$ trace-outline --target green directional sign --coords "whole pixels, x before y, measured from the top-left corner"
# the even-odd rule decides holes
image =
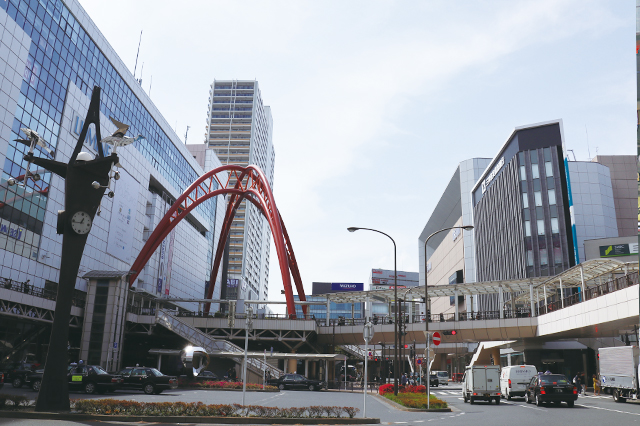
[[[600,257],[606,258],[607,257],[613,257],[626,256],[633,255],[638,253],[638,247],[635,243],[631,248],[629,244],[613,244],[615,245],[599,246],[600,253]]]

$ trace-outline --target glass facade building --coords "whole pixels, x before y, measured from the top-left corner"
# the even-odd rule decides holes
[[[70,154],[68,146],[75,145],[94,85],[101,87],[101,132],[104,137],[113,130],[108,116],[130,125],[129,135],[141,135],[145,138],[119,151],[122,163],[140,197],[130,213],[135,229],[131,250],[135,255],[170,204],[202,173],[201,169],[90,19],[76,0],[0,0],[0,60],[2,67],[0,98],[0,160],[3,164],[0,186],[0,253],[8,252],[1,275],[13,279],[33,278],[34,285],[42,286],[45,280],[56,281],[59,265],[59,242],[55,234],[56,211],[64,207],[64,181],[44,170],[37,170],[42,178],[36,182],[28,179],[26,187],[6,184],[10,178],[23,179],[27,165],[23,158],[28,148],[14,140],[26,137],[20,128],[32,128],[44,139],[53,153],[50,157],[66,163]],[[180,229],[197,240],[198,259],[203,258],[203,269],[210,270],[215,223],[216,199],[200,205]],[[99,241],[90,241],[83,269],[125,269],[133,262],[131,258],[112,258],[104,251],[109,239],[109,215],[96,219],[93,233]],[[141,276],[146,290],[168,295],[168,285],[155,289],[161,273],[147,269]],[[96,153],[96,129],[90,127],[84,150]],[[197,272],[199,284],[187,293],[199,298],[207,275]],[[174,267],[184,260],[179,252],[189,247],[177,238]],[[108,200],[102,203],[108,214],[112,207]],[[47,157],[46,151],[37,149],[36,156]],[[152,269],[159,267],[158,260],[151,260]],[[180,268],[174,268],[175,279],[181,274]],[[21,263],[24,257],[34,263]],[[77,286],[85,285],[79,278]],[[185,277],[190,274],[184,267]]]

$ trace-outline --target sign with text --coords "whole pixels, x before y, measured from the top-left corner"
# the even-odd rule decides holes
[[[362,283],[331,283],[331,290],[335,292],[354,291],[363,291],[364,289],[364,284]]]
[[[599,246],[600,253],[600,257],[612,257],[627,256],[631,255],[638,254],[638,243],[634,243],[632,244],[619,244],[604,246]]]

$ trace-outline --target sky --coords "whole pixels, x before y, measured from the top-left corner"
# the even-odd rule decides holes
[[[271,106],[274,126],[275,166],[274,198],[287,227],[307,294],[311,294],[311,282],[367,282],[372,268],[394,269],[393,243],[380,234],[364,231],[348,233],[347,226],[375,228],[392,236],[397,244],[397,270],[418,272],[419,236],[460,161],[475,157],[493,158],[515,127],[562,118],[566,145],[578,161],[587,161],[596,155],[635,154],[636,122],[635,2],[575,0],[499,1],[243,1],[79,0],[126,66],[133,72],[140,34],[142,30],[136,77],[141,77],[143,88],[182,140],[189,125],[188,144],[204,142],[209,85],[216,79],[258,80],[264,104]],[[272,243],[269,292],[270,300],[281,300],[282,278]],[[273,311],[284,312],[284,307],[272,306]]]

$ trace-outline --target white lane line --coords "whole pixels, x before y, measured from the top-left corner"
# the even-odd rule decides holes
[[[396,424],[405,424],[408,422],[393,422]]]
[[[625,414],[640,416],[640,413],[635,413],[622,411],[620,410],[610,409],[602,407],[584,405],[580,404],[575,404],[582,407],[593,409],[596,409],[614,412],[618,413]]]

